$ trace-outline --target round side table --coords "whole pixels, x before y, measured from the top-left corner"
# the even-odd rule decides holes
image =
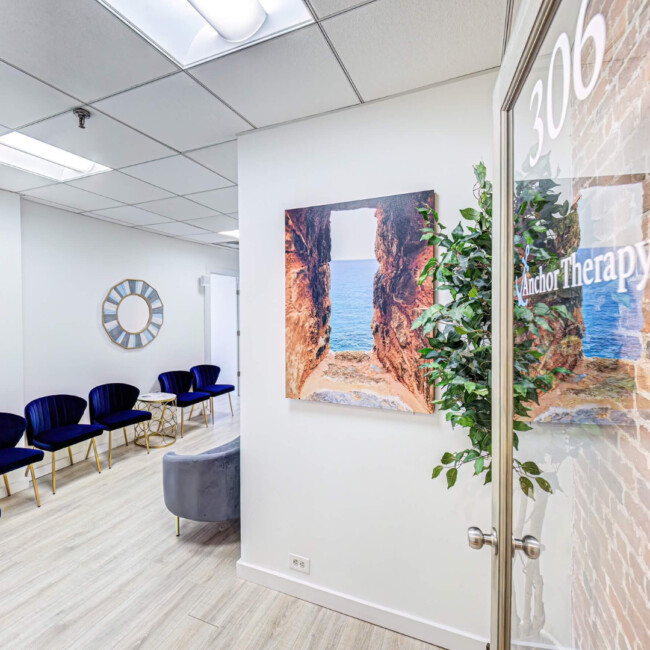
[[[148,454],[150,448],[160,448],[170,446],[176,441],[177,429],[177,416],[176,395],[168,393],[159,392],[140,395],[135,409],[152,412],[151,420],[135,424],[135,435],[134,440],[135,444],[147,448]]]

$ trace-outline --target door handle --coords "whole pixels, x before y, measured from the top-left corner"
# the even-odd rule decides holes
[[[470,527],[467,532],[469,546],[475,550],[479,550],[483,548],[483,546],[489,546],[493,547],[496,553],[497,545],[497,536],[494,530],[490,533],[483,533],[479,527]]]
[[[539,558],[541,553],[541,544],[533,535],[527,535],[520,539],[515,538],[513,541],[514,543],[513,549],[516,550],[521,551],[530,559],[535,560]]]
[[[494,530],[490,533],[483,533],[479,527],[470,527],[467,532],[469,546],[475,550],[479,550],[486,546],[492,546],[496,553],[497,547],[497,536]],[[541,544],[533,535],[526,535],[521,539],[513,538],[513,552],[517,550],[522,552],[530,559],[536,560],[540,557],[541,551]]]

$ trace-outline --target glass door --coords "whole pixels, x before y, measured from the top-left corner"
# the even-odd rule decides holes
[[[494,529],[489,533],[470,532],[470,544],[493,547],[492,648],[650,649],[650,0],[551,0],[528,3],[517,25],[503,65],[496,91],[500,153],[495,185],[494,284]]]

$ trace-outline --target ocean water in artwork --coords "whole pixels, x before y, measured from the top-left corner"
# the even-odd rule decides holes
[[[626,282],[628,292],[618,293],[618,281],[596,283],[582,287],[582,307],[585,329],[583,340],[584,353],[586,357],[635,360],[640,358],[642,353],[641,332],[644,325],[641,309],[641,294],[634,288],[639,278],[633,277]],[[577,260],[582,263],[587,258],[617,249],[607,248],[586,248],[577,250]]]
[[[334,260],[330,261],[331,279],[330,299],[332,304],[330,349],[336,352],[345,350],[370,351],[373,347],[373,338],[371,330],[373,311],[373,289],[374,277],[379,267],[377,259],[364,259],[360,260]]]

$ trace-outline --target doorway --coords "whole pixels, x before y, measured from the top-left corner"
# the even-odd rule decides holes
[[[234,276],[211,273],[208,287],[209,341],[207,352],[207,362],[220,367],[221,371],[218,379],[219,383],[235,385],[237,395],[239,395],[239,303],[238,278]]]
[[[650,642],[650,606],[644,587],[650,578],[645,552],[650,519],[646,495],[650,434],[646,377],[650,375],[648,305],[650,300],[649,177],[650,132],[648,128],[650,0],[624,0],[620,2],[538,0],[524,5],[504,58],[495,93],[495,121],[499,142],[495,173],[494,240],[493,365],[493,527],[473,547],[489,546],[493,554],[491,648],[646,648]],[[521,348],[524,339],[539,355],[527,378],[549,377],[527,413],[522,409]],[[522,333],[521,322],[532,315],[535,326]]]

